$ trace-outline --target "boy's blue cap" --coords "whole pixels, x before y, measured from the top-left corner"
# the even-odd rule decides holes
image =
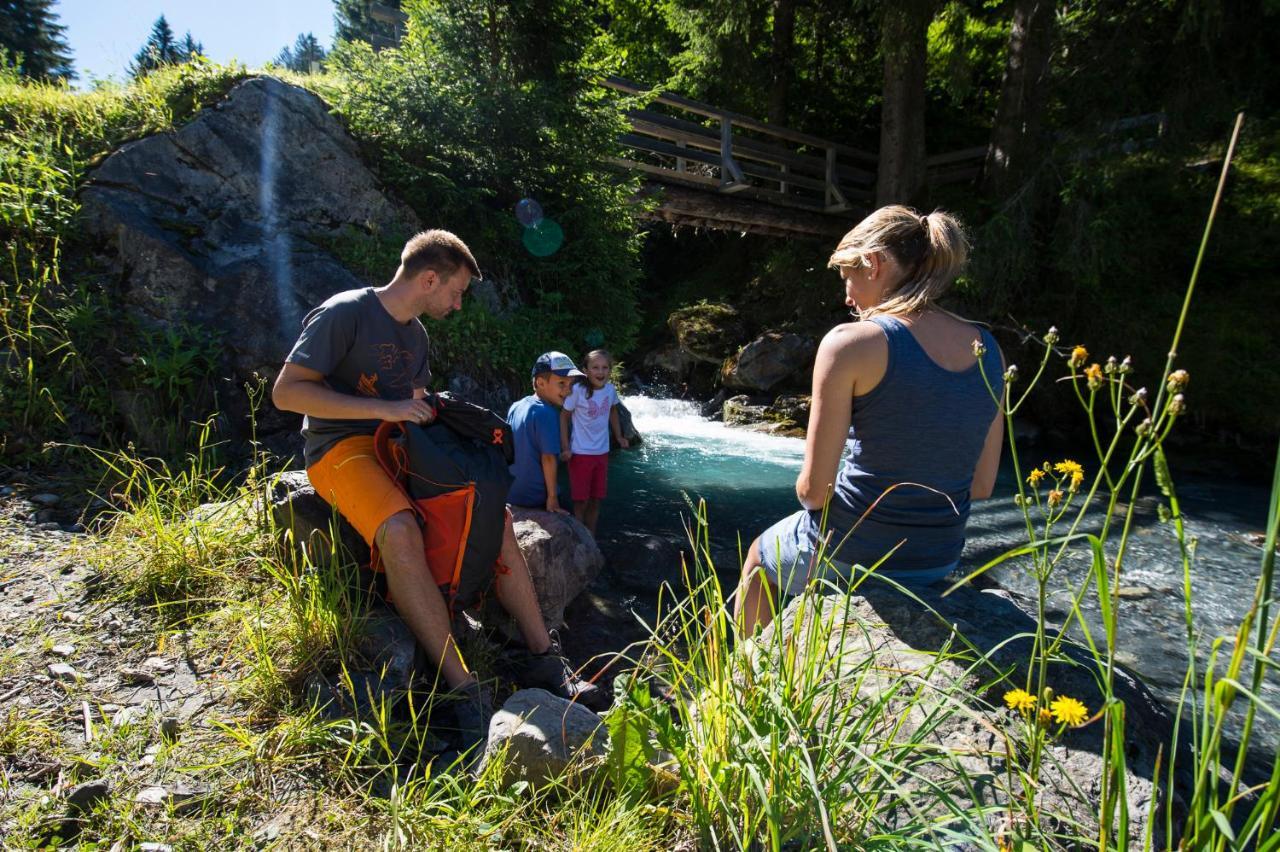
[[[586,375],[578,370],[572,360],[566,355],[557,351],[551,351],[542,354],[535,362],[531,373],[534,377],[546,373],[552,373],[564,377],[581,377]]]

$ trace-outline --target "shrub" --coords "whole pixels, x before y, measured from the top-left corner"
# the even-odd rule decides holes
[[[474,306],[452,321],[429,325],[438,356],[448,364],[480,362],[507,377],[522,374],[539,352],[556,347],[571,352],[603,345],[622,353],[632,347],[637,329],[636,286],[639,275],[631,199],[636,183],[601,167],[623,127],[618,110],[587,79],[590,70],[582,59],[590,23],[568,8],[553,3],[545,17],[531,15],[518,4],[441,2],[411,6],[408,32],[399,48],[377,52],[364,43],[343,44],[333,55],[334,78],[318,88],[369,151],[380,177],[412,206],[427,227],[442,226],[462,235],[479,258],[485,274],[515,288],[523,301],[509,317],[491,317]],[[533,198],[564,232],[563,246],[546,257],[536,257],[521,245],[525,234],[513,211],[521,198]]]

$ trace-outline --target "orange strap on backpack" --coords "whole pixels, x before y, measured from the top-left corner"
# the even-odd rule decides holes
[[[411,476],[430,481],[410,469],[404,447],[393,439],[397,432],[404,433],[403,424],[384,420],[374,434],[375,455],[382,468],[405,496],[423,526],[424,555],[435,584],[448,589],[446,597],[451,612],[457,592],[475,503],[475,486],[470,483],[459,485],[456,489],[432,498],[414,499],[405,485],[405,480]],[[375,542],[372,551],[371,568],[377,572],[385,571]]]

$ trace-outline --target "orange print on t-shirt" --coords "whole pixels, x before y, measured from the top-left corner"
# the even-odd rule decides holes
[[[361,395],[369,397],[378,397],[379,395],[377,388],[378,374],[367,374],[361,373],[357,386],[357,390]]]

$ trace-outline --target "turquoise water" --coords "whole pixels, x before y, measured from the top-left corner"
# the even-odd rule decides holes
[[[603,538],[624,530],[683,537],[682,519],[689,519],[700,497],[707,500],[712,542],[723,547],[735,547],[740,534],[745,546],[775,520],[799,508],[793,489],[803,456],[804,442],[796,438],[784,438],[728,427],[701,417],[696,403],[631,396],[625,401],[645,442],[639,449],[613,453],[609,474],[609,498],[604,502],[598,531]]]

